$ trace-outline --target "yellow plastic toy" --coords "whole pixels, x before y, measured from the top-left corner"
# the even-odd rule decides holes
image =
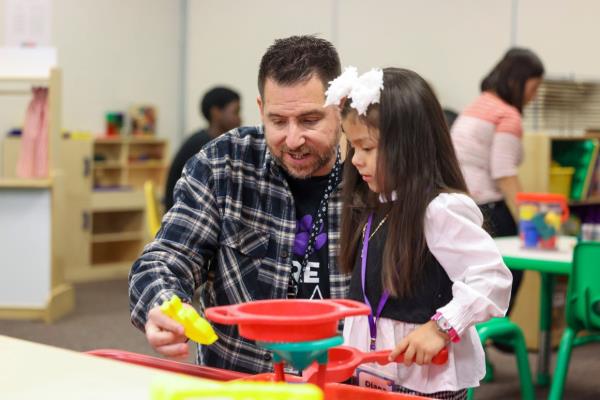
[[[162,377],[153,382],[151,389],[151,400],[175,400],[208,399],[231,400],[323,400],[323,393],[317,386],[310,384],[293,384],[282,382],[246,382],[242,381],[228,382],[222,382],[184,377]]]
[[[534,205],[532,205],[524,204],[519,207],[519,219],[522,221],[528,221],[532,220],[534,216],[538,213],[538,207]]]
[[[544,222],[547,224],[551,226],[557,231],[560,229],[562,216],[556,212],[550,211],[545,215]]]
[[[191,307],[184,307],[180,299],[177,295],[173,295],[171,299],[163,303],[160,308],[163,313],[183,325],[185,334],[188,338],[198,343],[205,345],[209,345],[215,342],[218,338],[209,322],[203,318]]]

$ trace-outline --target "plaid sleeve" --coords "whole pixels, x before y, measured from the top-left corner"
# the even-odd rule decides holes
[[[161,227],[154,241],[145,247],[140,257],[133,265],[129,275],[129,290],[131,321],[139,329],[144,330],[148,311],[156,305],[176,294],[184,301],[191,302],[194,291],[206,278],[209,262],[216,250],[220,229],[220,217],[214,193],[214,181],[211,168],[203,151],[189,160],[175,189],[175,204],[164,216]]]

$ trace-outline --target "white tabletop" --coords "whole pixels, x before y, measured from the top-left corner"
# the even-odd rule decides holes
[[[150,385],[158,379],[182,379],[180,375],[145,367],[134,365],[40,344],[12,338],[0,335],[0,398],[14,400],[76,400],[117,399],[138,400],[150,400]]]
[[[504,237],[494,238],[495,242],[503,257],[510,257],[537,260],[546,261],[554,261],[571,263],[573,256],[573,250],[577,242],[576,238],[568,236],[559,236],[557,239],[557,250],[531,249],[523,248],[522,244],[519,237],[513,236],[511,237]]]

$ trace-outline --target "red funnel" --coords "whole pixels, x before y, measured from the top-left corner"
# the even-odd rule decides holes
[[[239,330],[239,334],[246,338],[264,342],[299,342],[319,340],[332,337],[337,335],[338,321],[348,316],[367,315],[371,312],[367,305],[356,301],[339,299],[333,300],[309,300],[295,299],[293,300],[264,300],[225,306],[208,308],[205,314],[207,319],[217,323],[232,325],[237,323]]]

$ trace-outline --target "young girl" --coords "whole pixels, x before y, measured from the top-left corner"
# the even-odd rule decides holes
[[[477,386],[485,373],[484,352],[474,325],[505,313],[510,297],[511,275],[492,239],[482,228],[482,214],[469,196],[459,168],[441,108],[432,90],[420,76],[409,70],[392,68],[371,71],[358,78],[355,69],[350,68],[337,79],[331,82],[326,105],[345,103],[342,107],[342,128],[350,145],[345,166],[341,242],[341,268],[352,273],[349,298],[370,304],[373,315],[345,319],[344,343],[366,351],[393,349],[390,359],[404,352],[404,364],[391,363],[385,366],[374,364],[362,365],[354,377],[360,385],[445,399],[466,399],[466,388]],[[448,362],[442,366],[430,364],[431,358],[445,347],[449,350]]]

